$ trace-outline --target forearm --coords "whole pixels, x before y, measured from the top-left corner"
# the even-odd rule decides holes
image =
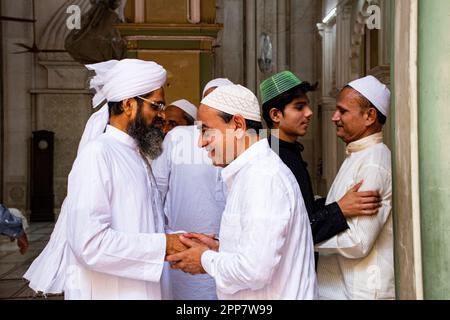
[[[310,222],[313,235],[314,244],[317,244],[329,239],[342,232],[349,228],[346,219],[343,214],[336,202],[332,203],[328,205],[324,205],[324,199],[320,199],[316,201],[315,211],[310,217]]]

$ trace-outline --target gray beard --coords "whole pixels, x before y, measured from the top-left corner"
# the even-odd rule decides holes
[[[141,110],[139,110],[135,120],[131,123],[128,130],[128,134],[134,139],[141,153],[145,156],[153,160],[160,156],[162,152],[162,144],[164,137],[162,130],[154,126],[155,122],[150,125],[146,125],[141,113]]]

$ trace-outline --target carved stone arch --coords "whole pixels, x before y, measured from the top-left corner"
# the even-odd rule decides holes
[[[67,12],[67,8],[72,5],[76,5],[80,7],[82,15],[89,10],[91,4],[90,0],[67,0],[55,13],[53,17],[47,25],[42,34],[42,35],[39,47],[45,49],[64,50],[64,45],[65,39],[71,30],[66,26],[66,22],[69,15]],[[73,61],[72,57],[67,53],[39,53],[39,60],[44,61]]]

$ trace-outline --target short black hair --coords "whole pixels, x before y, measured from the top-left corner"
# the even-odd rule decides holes
[[[387,117],[380,112],[373,104],[372,102],[371,102],[359,92],[352,87],[348,85],[343,88],[341,92],[345,89],[351,89],[355,91],[358,97],[362,111],[365,111],[371,108],[375,109],[377,114],[377,120],[380,125],[385,125],[387,121]]]
[[[295,99],[307,94],[308,92],[312,92],[316,90],[318,86],[317,82],[312,85],[308,82],[302,82],[302,83],[279,95],[264,103],[262,107],[263,118],[269,128],[273,128],[274,124],[270,116],[270,110],[274,108],[279,110],[283,113],[286,106],[290,103]]]
[[[111,116],[115,116],[119,115],[123,113],[123,107],[122,109],[123,101],[119,101],[121,102],[108,102],[108,107],[109,115]],[[143,100],[136,96],[134,98],[137,102],[138,107],[140,108],[143,104]],[[147,98],[151,97],[153,93],[154,92],[150,92],[150,93],[143,95],[141,95],[142,97]]]
[[[109,114],[110,116],[114,116],[119,115],[123,113],[123,109],[122,107],[123,101],[119,101],[121,102],[108,102],[108,108]]]
[[[262,123],[256,121],[245,119],[247,130],[254,130],[257,132],[263,129]],[[233,115],[220,111],[219,112],[219,116],[223,119],[225,123],[229,123],[232,120],[233,116]]]

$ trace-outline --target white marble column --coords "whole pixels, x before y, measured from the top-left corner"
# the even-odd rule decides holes
[[[322,97],[328,97],[333,95],[334,83],[334,56],[335,54],[334,49],[334,45],[333,26],[321,23],[317,25],[320,34],[322,38],[322,91],[321,93]]]
[[[322,86],[321,97],[318,102],[321,106],[322,114],[322,177],[325,181],[328,191],[337,173],[339,161],[338,160],[338,143],[335,128],[331,120],[333,114],[335,110],[336,101],[335,96],[335,71],[334,60],[335,52],[334,43],[335,39],[334,26],[330,24],[319,23],[317,26],[322,39]]]
[[[351,23],[351,14],[352,8],[350,5],[338,6],[337,15],[336,29],[337,35],[337,57],[336,74],[337,78],[336,83],[337,89],[340,90],[344,86],[351,80],[350,78],[351,66],[350,68],[351,58],[351,29],[350,31]]]
[[[324,97],[318,102],[321,106],[322,110],[322,163],[322,177],[325,181],[326,185],[326,190],[329,190],[334,179],[338,171],[339,166],[337,158],[338,148],[338,143],[336,135],[336,131],[335,127],[331,121],[333,114],[335,111],[336,99],[331,97]]]

